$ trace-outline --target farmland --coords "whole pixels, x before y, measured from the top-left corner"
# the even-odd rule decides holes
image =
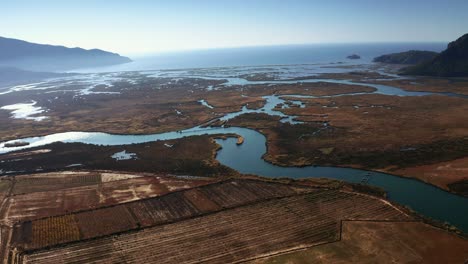
[[[44,246],[51,246],[62,243],[98,237],[135,229],[139,227],[148,227],[168,223],[201,215],[208,212],[214,212],[222,209],[231,208],[265,199],[288,196],[297,192],[290,187],[273,184],[259,184],[255,182],[245,181],[230,181],[217,184],[212,184],[198,189],[198,195],[189,200],[183,192],[173,192],[163,196],[126,203],[118,205],[79,212],[70,215],[58,216],[24,222],[17,226],[15,237],[25,237],[22,233],[26,226],[39,227],[43,232],[48,233],[56,231],[54,223],[60,223],[64,230],[80,230],[81,237],[71,236],[67,239],[63,237],[56,241],[48,240],[44,242],[42,237],[35,237],[34,233],[30,238],[31,242],[27,243],[21,239],[17,241],[20,246],[26,249],[36,249]],[[212,211],[206,211],[207,200],[218,206]]]
[[[445,234],[440,234],[436,228],[415,222],[379,222],[357,221],[343,221],[342,226],[342,236],[340,241],[289,253],[256,260],[248,263],[263,264],[294,263],[303,264],[312,262],[321,264],[332,263],[429,263],[433,264],[446,263],[464,263],[467,257],[466,255],[467,241],[461,242],[455,237]]]
[[[177,190],[201,185],[216,181],[211,179],[193,179],[189,181],[183,179],[161,175],[147,174],[117,173],[102,171],[73,171],[67,172],[44,173],[29,175],[20,175],[4,179],[0,182],[15,182],[14,186],[11,190],[11,195],[4,199],[4,204],[2,208],[3,220],[7,222],[42,218],[47,216],[60,215],[73,212],[132,201],[162,195]],[[24,187],[27,182],[29,187]]]
[[[39,238],[34,246],[39,247],[60,241],[67,241],[71,238],[81,239],[80,230],[72,224],[79,220],[84,221],[92,221],[87,219],[77,218],[71,213],[100,208],[163,195],[172,192],[216,182],[214,179],[198,177],[183,178],[158,174],[103,171],[66,171],[46,173],[28,174],[5,177],[0,180],[2,200],[1,207],[1,242],[0,252],[4,259],[8,256],[5,251],[9,244],[14,224],[21,222],[26,223],[21,226],[21,238],[29,241],[33,237]],[[33,225],[31,220],[36,220]]]
[[[363,234],[373,234],[374,243],[381,243],[388,236],[404,236],[410,226],[411,235],[422,236],[430,232],[432,238],[451,242],[453,246],[446,253],[459,252],[467,243],[466,239],[423,223],[420,218],[404,208],[391,204],[382,197],[368,194],[380,192],[369,187],[364,188],[335,181],[315,179],[295,181],[291,180],[267,180],[255,177],[247,177],[219,180],[204,178],[177,178],[165,175],[159,175],[93,171],[15,175],[16,181],[35,181],[39,183],[49,177],[50,187],[47,183],[42,191],[38,185],[35,189],[25,189],[20,185],[15,195],[15,187],[7,189],[12,192],[6,198],[15,199],[22,196],[31,196],[36,201],[38,194],[49,194],[49,202],[55,199],[60,191],[69,191],[70,195],[62,196],[54,209],[48,210],[45,198],[33,205],[26,199],[17,199],[9,211],[2,209],[4,217],[3,237],[10,237],[2,246],[6,263],[191,263],[195,262],[224,263],[251,261],[275,261],[281,256],[335,246],[339,248],[350,239],[357,239],[353,228],[360,223],[365,223]],[[69,201],[79,197],[86,198],[91,206],[79,206],[77,202],[69,202],[75,206],[63,207]],[[98,179],[101,199],[95,198],[84,190],[91,187],[95,188]],[[12,209],[21,207],[40,207],[32,213],[23,215]],[[140,193],[131,198],[117,194],[124,190]],[[406,245],[406,250],[424,250],[415,243]],[[62,182],[65,188],[54,187],[53,175],[57,178],[55,183]],[[149,185],[142,194],[139,184]],[[379,227],[385,224],[392,227],[391,231]],[[429,245],[435,247],[440,246],[436,241]],[[74,182],[80,182],[81,186],[74,186]],[[362,245],[359,250],[366,250],[366,246]],[[356,257],[363,253],[358,251]]]

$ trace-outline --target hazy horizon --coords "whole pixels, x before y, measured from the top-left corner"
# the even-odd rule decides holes
[[[355,45],[390,44],[443,44],[445,45],[454,40],[450,40],[448,41],[391,41],[357,42],[332,42],[298,43],[282,43],[267,45],[252,45],[238,46],[216,47],[186,49],[172,50],[151,51],[147,52],[131,52],[124,54],[119,54],[125,56],[132,56],[132,58],[144,58],[154,56],[177,54],[184,53],[201,52],[205,52],[227,50],[255,49],[268,48],[290,47],[313,46],[328,46],[326,45],[335,46]]]
[[[366,0],[348,1],[332,0],[328,2],[299,0],[285,2],[276,0],[266,1],[200,1],[178,0],[169,2],[163,1],[127,1],[119,0],[105,3],[88,0],[79,1],[65,1],[51,0],[45,1],[20,0],[1,3],[2,17],[0,24],[0,36],[24,40],[30,42],[88,49],[96,48],[130,56],[196,50],[271,46],[355,43],[405,43],[450,42],[467,32],[468,18],[465,13],[468,8],[468,2],[459,0],[445,1],[376,1]]]
[[[188,52],[209,51],[223,50],[236,49],[269,48],[280,47],[291,47],[298,46],[296,47],[307,46],[325,46],[330,45],[334,46],[345,45],[352,45],[393,44],[447,44],[454,40],[450,40],[446,41],[370,41],[366,42],[362,41],[352,42],[333,42],[289,43],[282,43],[266,45],[252,45],[238,46],[216,47],[196,48],[190,49],[166,50],[154,51],[142,52],[134,51],[136,52],[121,53],[118,55],[127,56],[131,56],[134,58],[142,58],[150,56],[166,55],[171,54]],[[11,39],[16,39],[32,43],[46,45],[59,46],[63,46],[69,48],[82,48],[87,50],[98,49],[104,50],[110,52],[115,52],[117,51],[103,49],[99,47],[88,48],[84,48],[79,46],[67,46],[55,43],[40,42],[36,42],[25,39],[20,39],[13,37],[0,35],[0,37]]]

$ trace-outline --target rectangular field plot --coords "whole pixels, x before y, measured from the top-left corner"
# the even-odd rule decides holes
[[[221,207],[213,201],[212,201],[204,194],[198,190],[196,189],[192,189],[185,192],[184,193],[185,198],[189,200],[199,211],[204,212],[216,211],[221,210]]]
[[[281,197],[296,194],[296,192],[292,187],[283,184],[269,183],[258,181],[245,180],[243,181],[234,181],[221,185],[210,185],[200,189],[200,190],[206,197],[210,197],[211,200],[223,208],[229,208],[240,205],[274,197]]]
[[[57,190],[68,188],[91,185],[96,185],[101,182],[101,177],[99,173],[76,172],[74,173],[61,174],[59,173],[50,173],[44,174],[23,176],[19,176],[15,177],[16,182],[13,191],[14,195],[31,193],[36,192],[41,192]]]
[[[81,239],[85,239],[108,234],[134,229],[138,226],[137,225],[134,218],[131,214],[126,207],[120,206],[105,208],[99,210],[83,212],[84,213],[75,214],[77,225],[79,228],[81,235]],[[70,241],[74,241],[71,238]]]
[[[31,227],[32,231],[31,242],[32,247],[41,247],[46,246],[52,244],[57,244],[65,242],[71,239],[79,239],[80,235],[78,227],[74,215],[66,215],[64,216],[44,219],[33,222]]]

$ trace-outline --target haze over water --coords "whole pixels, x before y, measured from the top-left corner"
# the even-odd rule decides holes
[[[133,58],[134,62],[107,67],[93,68],[76,70],[73,72],[102,72],[135,71],[167,69],[199,68],[212,67],[247,66],[299,64],[327,64],[332,63],[355,64],[370,63],[374,57],[384,54],[396,52],[401,52],[409,50],[426,50],[440,52],[446,48],[447,44],[443,42],[431,43],[428,42],[424,43],[380,43],[326,44],[294,45],[216,49],[163,53]],[[362,58],[357,60],[352,60],[345,58],[352,54],[358,54]]]

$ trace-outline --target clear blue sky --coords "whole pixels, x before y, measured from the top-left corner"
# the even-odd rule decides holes
[[[70,47],[99,48],[126,54],[133,54],[174,50],[184,50],[209,48],[285,44],[367,42],[388,42],[451,41],[468,31],[468,0],[229,0],[67,0],[2,0],[0,4],[0,36],[23,39],[33,42],[65,45]]]

